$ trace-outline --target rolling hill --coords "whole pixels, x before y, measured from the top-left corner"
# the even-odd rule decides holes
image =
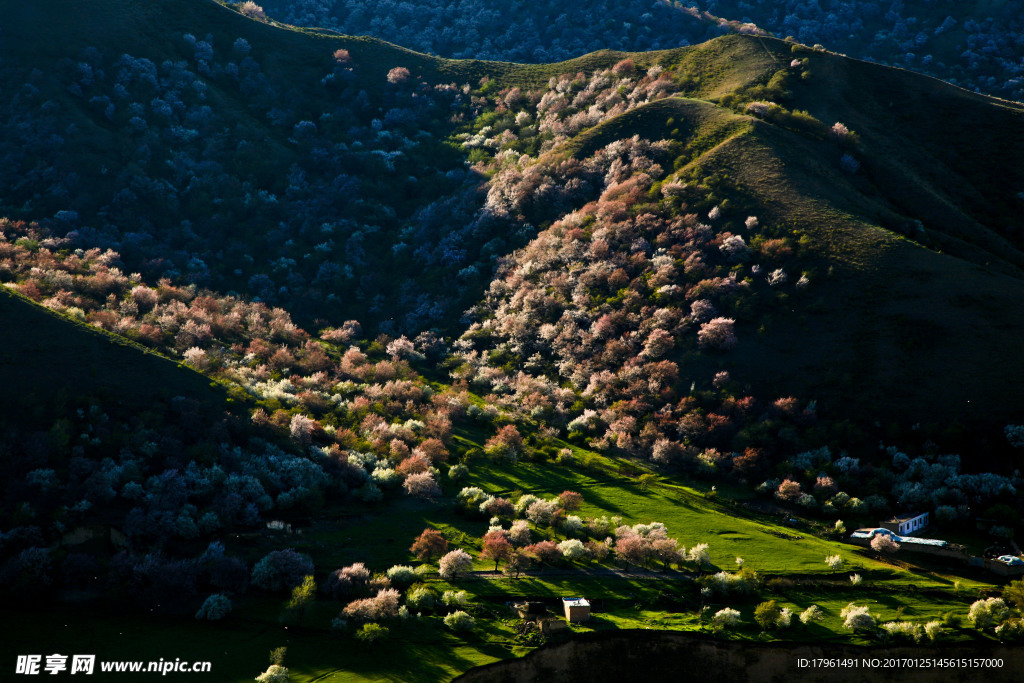
[[[327,643],[330,624],[360,677],[447,678],[473,665],[524,653],[539,641],[502,611],[507,599],[604,590],[608,615],[597,627],[704,628],[709,605],[741,605],[747,622],[761,596],[803,611],[815,600],[827,609],[824,624],[773,637],[819,640],[843,633],[843,604],[870,599],[880,618],[935,620],[994,587],[992,579],[938,560],[888,561],[838,543],[847,526],[871,525],[903,507],[930,511],[939,530],[978,553],[1002,550],[1024,507],[1014,424],[1024,422],[1016,384],[1024,369],[1024,236],[1020,224],[1024,107],[911,73],[764,36],[730,35],[690,47],[648,52],[601,51],[554,65],[442,59],[370,39],[257,21],[213,0],[96,0],[86,5],[44,0],[30,4],[0,3],[0,183],[0,382],[10,390],[5,400],[0,583],[12,605],[49,601],[56,615],[74,600],[158,613],[171,640],[189,641],[191,619],[229,618],[231,674],[280,640],[295,639],[303,680],[349,676]],[[463,606],[478,619],[476,635],[463,635],[443,618]],[[863,588],[821,561],[834,554],[869,577]],[[408,546],[425,527],[445,549],[421,554]],[[370,641],[395,629],[381,659],[349,636]],[[478,555],[455,559],[468,579],[437,557],[458,547]],[[945,633],[959,640],[988,639],[949,621]],[[483,573],[516,559],[514,579]],[[32,620],[32,634],[45,630],[50,614]]]

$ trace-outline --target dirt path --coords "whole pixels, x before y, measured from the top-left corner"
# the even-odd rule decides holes
[[[625,570],[610,568],[552,568],[550,569],[522,571],[517,578],[539,578],[572,576],[594,578],[617,578],[647,580],[676,581],[693,581],[697,576],[691,573],[671,570],[667,572],[644,570]],[[502,571],[480,570],[476,570],[465,576],[459,580],[478,580],[515,579],[504,575]],[[432,572],[429,576],[437,576],[437,572]]]

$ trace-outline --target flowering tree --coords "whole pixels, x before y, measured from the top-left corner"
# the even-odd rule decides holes
[[[558,496],[558,500],[562,508],[567,511],[573,511],[578,510],[583,502],[583,496],[576,492],[567,490],[563,492]]]
[[[628,535],[621,535],[616,539],[614,547],[616,555],[623,561],[627,570],[629,569],[630,565],[642,566],[645,562],[648,553],[649,543],[646,539],[636,534],[630,534]]]
[[[421,472],[421,473],[413,474],[406,478],[403,485],[407,493],[412,496],[423,499],[432,499],[440,495],[441,490],[431,472]]]
[[[736,626],[740,621],[741,615],[739,611],[731,608],[726,607],[716,613],[712,618],[712,623],[715,630],[720,630]]]
[[[706,323],[702,324],[698,334],[698,343],[701,348],[721,349],[725,350],[735,347],[738,341],[733,330],[735,322],[732,318],[719,317],[713,319]]]
[[[247,0],[239,6],[239,12],[245,16],[263,22],[269,21],[263,9],[263,8],[250,0]]]
[[[472,571],[472,557],[466,552],[460,549],[456,549],[445,554],[439,561],[439,574],[441,578],[447,581],[454,580],[466,573]]]
[[[778,499],[785,501],[793,501],[799,498],[802,494],[799,483],[787,478],[779,486],[775,494]]]
[[[842,609],[840,615],[844,620],[844,627],[848,629],[856,631],[861,630],[873,630],[876,625],[876,618],[870,614],[868,606],[858,606],[853,603],[849,603],[846,607]]]
[[[976,628],[980,629],[997,627],[1000,624],[1009,616],[1010,612],[1005,602],[1002,598],[989,598],[976,601],[969,607],[968,618]]]
[[[400,592],[393,588],[385,588],[378,592],[375,597],[352,601],[342,611],[343,617],[364,621],[377,621],[397,617],[400,597]]]
[[[826,557],[825,560],[826,565],[834,572],[842,568],[844,561],[840,555],[836,554],[837,555],[831,555]]]
[[[705,543],[692,546],[687,557],[688,561],[697,564],[698,568],[702,570],[711,564],[709,549],[709,545]]]
[[[653,556],[661,562],[665,571],[669,569],[670,565],[681,563],[684,559],[684,549],[680,547],[676,539],[666,538],[659,538],[651,541],[651,548]]]
[[[538,525],[546,524],[550,523],[555,512],[558,508],[558,503],[555,501],[550,501],[538,500],[530,505],[526,513],[529,520]]]
[[[507,498],[495,497],[487,500],[481,504],[481,512],[491,517],[510,518],[514,516],[515,512],[513,504]]]
[[[497,570],[500,562],[507,560],[514,549],[508,539],[507,533],[502,530],[493,530],[486,533],[483,538],[483,545],[480,557],[484,559],[489,559],[495,561],[495,571]]]
[[[589,552],[581,540],[575,539],[568,539],[558,544],[558,549],[561,554],[567,561],[572,562],[585,559],[589,557]]]
[[[524,446],[524,440],[514,425],[505,425],[499,429],[497,433],[485,443],[485,453],[496,459],[516,461],[522,453]]]
[[[362,563],[355,563],[349,566],[338,569],[330,574],[325,584],[325,591],[334,598],[340,598],[350,594],[355,587],[365,584],[372,577],[369,569]]]
[[[425,529],[415,540],[409,550],[421,561],[428,561],[436,557],[440,557],[446,553],[448,549],[448,542],[438,530],[434,529]]]
[[[403,336],[394,340],[387,345],[386,352],[393,360],[397,360],[405,358],[412,358],[416,356],[415,346],[412,341]]]
[[[518,578],[521,572],[529,568],[531,564],[531,558],[525,549],[513,549],[507,558],[503,573],[507,576]]]
[[[536,558],[538,562],[548,565],[552,565],[562,558],[561,552],[557,544],[552,541],[547,540],[525,547],[522,551]]]
[[[290,430],[291,436],[299,445],[307,445],[310,443],[314,429],[317,425],[316,421],[300,414],[297,414],[292,417],[290,424]]]
[[[822,609],[816,605],[811,605],[800,614],[799,619],[806,626],[824,619],[824,613]]]
[[[872,539],[870,543],[870,547],[879,554],[885,553],[890,554],[894,553],[900,549],[899,544],[886,534],[876,534]]]
[[[531,538],[531,534],[529,524],[526,520],[515,520],[512,524],[509,534],[509,539],[514,545],[522,547],[530,544]]]
[[[394,67],[387,73],[387,81],[392,84],[399,84],[408,81],[411,75],[409,69],[405,67]]]

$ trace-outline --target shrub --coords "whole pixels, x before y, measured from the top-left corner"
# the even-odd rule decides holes
[[[465,607],[468,603],[468,592],[464,591],[445,591],[441,598],[441,603],[448,607]]]
[[[406,605],[411,609],[417,611],[428,611],[433,610],[437,602],[437,593],[433,590],[426,586],[417,586],[406,593]]]
[[[717,630],[734,627],[740,622],[740,612],[734,609],[728,607],[719,611],[713,616],[712,621],[713,627]]]
[[[266,23],[268,19],[262,7],[258,5],[250,0],[247,0],[239,6],[239,12],[249,18],[257,20]]]
[[[456,632],[468,632],[474,630],[476,626],[476,622],[474,618],[464,611],[458,610],[444,617],[444,623],[447,627]]]
[[[861,165],[857,159],[848,153],[844,153],[840,159],[839,165],[842,170],[848,173],[853,174],[857,173]]]
[[[805,625],[809,625],[812,623],[820,621],[824,619],[824,613],[822,609],[816,605],[811,605],[800,614],[799,619]]]
[[[324,584],[324,591],[333,598],[340,598],[349,594],[355,586],[364,584],[370,579],[371,573],[363,563],[353,563],[355,564],[333,571]]]
[[[875,628],[876,620],[869,612],[868,606],[858,606],[851,602],[841,611],[840,616],[844,618],[844,627],[848,629],[856,631],[861,630],[871,630]]]
[[[354,635],[357,640],[368,645],[372,645],[389,637],[390,631],[388,628],[375,623],[367,623],[362,626]]]
[[[719,595],[742,594],[747,594],[751,593],[753,588],[745,575],[741,573],[732,573],[721,571],[702,580],[706,586]]]
[[[205,601],[195,616],[196,619],[204,619],[212,621],[217,621],[225,618],[232,611],[232,604],[230,599],[226,596],[222,594],[211,594]]]
[[[404,565],[396,565],[386,570],[386,575],[393,584],[400,587],[407,587],[418,581],[421,577],[412,566]]]
[[[923,630],[921,626],[910,622],[902,621],[904,622],[887,622],[881,625],[881,628],[891,636],[896,637],[900,637],[914,640],[915,642],[920,640],[923,634]]]
[[[755,621],[766,631],[776,626],[781,612],[781,611],[775,599],[760,603],[755,609],[754,614]]]
[[[348,604],[341,613],[347,618],[368,621],[373,621],[397,617],[400,594],[398,590],[393,588],[387,588],[380,591],[375,597],[357,600]]]
[[[289,679],[289,673],[288,669],[277,664],[272,664],[266,671],[255,678],[258,683],[287,683]]]
[[[456,495],[456,500],[463,505],[466,509],[477,510],[481,504],[487,497],[483,490],[477,487],[465,487]]]
[[[1002,598],[989,598],[976,601],[969,607],[968,618],[976,628],[981,629],[997,626],[1005,620],[1009,615],[1009,610],[1005,602]]]

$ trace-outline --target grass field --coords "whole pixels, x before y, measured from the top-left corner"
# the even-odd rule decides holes
[[[868,606],[880,621],[903,619],[923,623],[951,612],[965,616],[971,600],[993,589],[993,584],[936,570],[879,562],[855,547],[817,537],[728,502],[694,486],[657,482],[642,491],[634,479],[618,475],[617,462],[576,448],[587,467],[528,463],[498,466],[481,460],[474,463],[468,484],[498,495],[516,490],[550,497],[570,488],[584,494],[583,516],[620,515],[625,523],[660,521],[685,545],[709,542],[714,565],[732,571],[737,555],[763,576],[784,579],[766,585],[759,596],[702,599],[693,577],[681,572],[639,571],[627,576],[612,575],[606,567],[588,566],[575,573],[560,567],[515,579],[474,576],[449,583],[428,576],[428,583],[439,592],[455,588],[469,592],[481,628],[467,637],[453,634],[432,614],[390,624],[391,638],[372,647],[362,646],[348,634],[332,632],[328,625],[344,604],[320,597],[299,626],[285,627],[277,621],[285,598],[253,594],[239,601],[234,612],[221,624],[198,622],[188,616],[159,618],[73,609],[7,612],[5,618],[20,626],[4,640],[7,660],[46,647],[48,652],[96,653],[102,659],[211,661],[218,680],[245,682],[266,668],[268,650],[288,646],[286,661],[294,681],[443,681],[480,664],[524,654],[529,648],[517,641],[506,602],[523,598],[546,600],[553,608],[564,595],[583,595],[595,602],[595,620],[575,631],[623,629],[707,630],[697,614],[704,603],[714,612],[728,605],[741,611],[745,625],[723,637],[748,640],[842,641],[871,642],[844,631],[839,612],[849,601]],[[321,577],[336,566],[363,560],[376,572],[398,563],[415,563],[407,549],[414,536],[426,526],[440,527],[454,544],[476,553],[487,520],[459,516],[448,502],[422,503],[403,497],[388,501],[369,514],[337,509],[300,533],[235,538],[230,552],[243,554],[250,563],[271,549],[294,547],[313,556]],[[769,597],[798,612],[815,603],[826,612],[821,624],[766,636],[752,623],[754,606]],[[842,572],[832,575],[823,558],[838,553],[848,561]],[[948,630],[946,639],[960,642],[981,637],[972,629]],[[852,587],[846,577],[855,570],[865,578],[862,586]],[[477,570],[493,570],[493,563],[477,561]],[[124,680],[146,680],[146,676],[123,674]]]

